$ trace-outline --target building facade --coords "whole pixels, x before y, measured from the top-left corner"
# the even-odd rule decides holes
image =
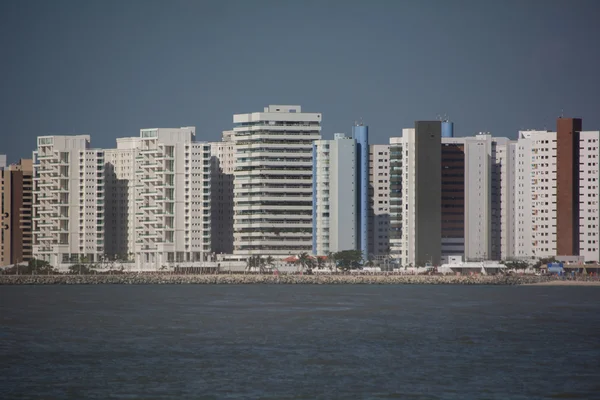
[[[222,134],[222,142],[211,142],[211,235],[212,251],[217,254],[232,254],[234,246],[233,224],[234,184],[235,154],[235,145],[232,139],[233,135],[233,131],[224,131]]]
[[[358,155],[358,145],[356,140],[339,133],[334,135],[334,140],[318,140],[313,143],[313,235],[312,254],[323,256],[345,250],[354,250],[358,248],[359,229],[358,210],[358,187],[359,183],[357,167]]]
[[[416,121],[414,129],[403,129],[403,135],[399,138],[390,138],[390,165],[392,176],[390,200],[391,204],[390,219],[392,256],[397,255],[398,262],[403,266],[439,265],[441,258],[441,231],[442,225],[441,208],[441,121]]]
[[[556,132],[544,131],[521,131],[515,149],[514,177],[515,181],[513,213],[508,212],[511,225],[510,229],[514,232],[513,239],[509,239],[510,258],[531,259],[548,258],[558,256],[583,256],[586,261],[599,261],[599,245],[598,241],[599,227],[597,222],[598,204],[598,181],[600,174],[598,167],[598,147],[599,133],[595,131],[581,131],[581,119],[558,118]]]
[[[195,142],[195,127],[184,127],[182,128],[157,128],[141,130],[136,160],[135,223],[136,234],[135,255],[136,265],[141,269],[159,269],[165,266],[173,266],[179,263],[208,261],[211,257],[211,147],[209,143]]]
[[[106,177],[105,192],[105,210],[106,214],[105,221],[106,231],[105,246],[107,258],[113,260],[134,260],[137,237],[136,192],[138,183],[136,170],[138,161],[141,157],[139,150],[141,141],[139,137],[132,137],[128,138],[118,138],[116,149],[105,149],[105,173]]]
[[[234,115],[233,121],[235,125],[233,139],[235,146],[236,158],[234,176],[234,253],[238,255],[252,255],[257,254],[279,256],[312,252],[312,223],[313,197],[312,193],[313,141],[321,139],[321,113],[303,113],[300,106],[269,105],[261,112]]]
[[[390,145],[370,145],[369,170],[369,222],[368,229],[369,237],[368,241],[369,247],[369,257],[377,259],[386,258],[391,252],[389,239],[390,233]]]
[[[5,168],[0,168],[0,266],[11,265],[32,260],[32,218],[33,194],[32,190],[33,180],[33,165],[31,159],[21,159],[18,164],[11,165]]]
[[[441,215],[442,219],[441,248],[442,256],[446,257],[451,256],[464,256],[465,248],[465,144],[463,138],[455,138],[446,131],[442,138],[441,169],[442,178],[441,187],[442,198],[441,199]],[[442,128],[452,125],[442,123]]]
[[[505,260],[511,257],[510,250],[514,245],[514,228],[511,223],[514,213],[515,169],[516,141],[505,138],[494,138],[495,152],[495,156],[492,174],[492,192],[494,196],[492,199],[492,216],[493,220],[492,224],[493,228],[492,237],[492,257],[496,260]]]
[[[36,150],[33,154],[33,167],[34,171],[33,186],[34,197],[33,204],[33,257],[45,261],[56,267],[63,263],[94,262],[102,259],[105,252],[104,240],[105,227],[104,222],[105,187],[104,152],[90,148],[90,138],[87,134],[75,136],[46,136],[38,137]]]
[[[579,166],[579,217],[578,238],[579,256],[583,256],[586,262],[600,262],[600,209],[599,204],[600,188],[599,184],[600,180],[600,131],[581,131],[579,134]]]
[[[358,225],[358,248],[361,252],[365,260],[369,255],[369,235],[368,231],[369,221],[369,185],[370,181],[369,168],[369,157],[370,153],[368,127],[360,123],[353,126],[352,130],[356,145],[357,158],[356,162],[357,166],[358,196],[358,207],[357,211]]]
[[[531,259],[552,257],[557,255],[556,196],[557,192],[556,177],[556,167],[557,145],[556,132],[544,131],[520,131],[516,150],[515,207],[514,223],[516,233],[514,245],[513,257],[519,259]]]
[[[579,255],[579,217],[580,187],[579,183],[580,165],[580,142],[579,133],[582,129],[582,120],[575,118],[559,118],[557,122],[556,145],[556,164],[555,168],[556,178],[556,229],[557,235],[556,254],[568,256]]]

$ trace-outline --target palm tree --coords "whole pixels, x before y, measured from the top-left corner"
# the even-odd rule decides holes
[[[334,253],[330,252],[328,252],[327,257],[327,262],[328,260],[330,270],[333,271],[333,266],[335,263],[335,257]]]
[[[81,275],[82,264],[86,264],[88,261],[88,257],[84,254],[80,254],[79,259],[80,263],[79,268],[79,274]]]
[[[264,273],[265,266],[266,264],[266,260],[259,255],[257,255],[256,258],[256,263],[259,269],[259,273],[261,274]]]
[[[256,268],[258,268],[260,273],[262,273],[263,268],[265,261],[260,255],[256,255],[254,256],[250,256],[246,261],[246,270],[251,272]]]
[[[271,256],[269,256],[265,259],[265,263],[268,268],[269,266],[269,269],[272,269],[275,259]]]
[[[317,256],[316,263],[318,269],[322,269],[325,263],[322,257]]]
[[[309,264],[310,262],[310,255],[309,257],[308,253],[304,252],[298,256],[298,260],[296,262],[301,266],[303,271],[304,271]]]

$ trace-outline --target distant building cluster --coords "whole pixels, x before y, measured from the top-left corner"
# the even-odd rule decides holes
[[[577,256],[588,262],[600,262],[599,155],[600,131],[583,131],[581,119],[558,118],[556,131],[520,131],[516,141],[484,133],[456,138],[452,121],[418,121],[385,144],[370,144],[368,127],[356,122],[349,134],[337,132],[331,140],[323,140],[321,130],[322,114],[302,112],[301,106],[270,105],[261,112],[233,115],[233,129],[224,131],[221,142],[196,141],[195,127],[141,129],[139,137],[119,138],[114,149],[93,149],[90,136],[39,136],[32,158],[7,166],[5,156],[0,156],[1,240],[1,266],[40,259],[54,266],[112,260],[132,263],[144,270],[245,259],[257,254],[282,260],[305,253],[320,257],[345,250],[360,250],[365,260],[383,261],[399,266],[437,265],[457,255],[467,261],[490,260],[532,260],[562,256]]]

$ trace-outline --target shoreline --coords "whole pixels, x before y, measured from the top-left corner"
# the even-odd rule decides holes
[[[538,282],[525,284],[522,286],[600,286],[600,280],[554,280],[552,281]]]
[[[369,275],[281,275],[237,274],[176,275],[168,274],[146,274],[129,273],[114,275],[0,275],[0,286],[5,285],[100,285],[104,284],[131,285],[179,285],[183,284],[212,285],[282,284],[287,285],[355,285],[359,284],[368,285],[479,285],[528,286],[600,286],[600,280],[596,277],[579,277],[574,280],[564,280],[549,276],[491,276],[481,275],[471,276],[411,275],[387,275],[383,274]]]

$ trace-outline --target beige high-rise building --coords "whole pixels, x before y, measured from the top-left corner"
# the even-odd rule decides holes
[[[209,143],[195,141],[195,127],[159,128],[141,129],[139,137],[118,138],[116,149],[105,150],[106,164],[106,255],[110,258],[134,260],[136,270],[155,270],[165,267],[173,267],[209,261],[211,257],[211,197],[210,180],[211,148]]]
[[[76,136],[42,136],[37,138],[37,150],[33,152],[35,176],[33,180],[34,201],[33,208],[33,257],[46,261],[55,267],[81,261],[98,262],[105,254],[104,242],[105,238],[104,219],[104,150],[91,148],[89,134]]]
[[[11,265],[17,263],[29,261],[32,257],[32,191],[33,165],[31,159],[21,159],[18,164],[11,165],[4,169],[0,168],[0,229],[1,233],[0,248],[0,266]]]
[[[211,147],[209,143],[195,141],[195,127],[141,129],[138,151],[136,158],[135,225],[136,232],[135,249],[135,261],[139,269],[158,269],[164,266],[174,266],[180,263],[209,261],[211,254],[211,210],[210,167]]]

